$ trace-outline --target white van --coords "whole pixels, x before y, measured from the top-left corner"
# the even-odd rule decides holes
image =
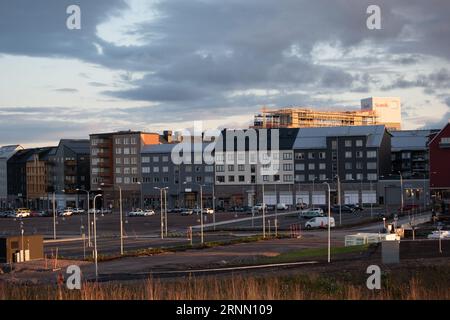
[[[327,228],[328,226],[328,217],[316,217],[309,220],[305,223],[305,227],[306,229],[317,228]],[[330,217],[330,227],[333,228],[335,227],[335,219],[332,217]]]

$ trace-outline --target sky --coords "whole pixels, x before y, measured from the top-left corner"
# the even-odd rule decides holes
[[[439,128],[449,121],[450,112],[450,1],[446,0],[314,0],[1,0],[0,5],[0,145],[19,144],[25,146],[56,145],[61,138],[87,138],[90,133],[132,129],[156,132],[166,129],[175,130],[192,127],[193,121],[202,119],[204,128],[244,128],[252,122],[253,116],[263,107],[305,106],[320,109],[358,109],[362,98],[373,96],[393,96],[402,98],[403,129]],[[67,7],[75,4],[81,8],[81,30],[70,30],[66,27]],[[369,30],[366,25],[368,6],[374,4],[381,8],[381,30]]]

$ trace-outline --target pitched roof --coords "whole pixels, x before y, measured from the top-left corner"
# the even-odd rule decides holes
[[[386,129],[384,125],[375,125],[373,126],[349,126],[327,127],[301,128],[299,130],[293,148],[296,149],[325,149],[327,146],[327,137],[349,137],[366,136],[367,138],[366,147],[380,147]]]
[[[23,149],[20,145],[7,145],[9,146],[4,146],[0,147],[0,159],[8,159],[14,155],[17,151]]]
[[[439,131],[437,130],[404,130],[400,131],[391,131],[392,137],[391,143],[392,147],[392,151],[411,150],[423,150],[427,149],[427,144],[429,140],[429,136]]]
[[[62,139],[58,147],[62,145],[70,149],[74,152],[78,154],[90,154],[90,140],[88,139]]]

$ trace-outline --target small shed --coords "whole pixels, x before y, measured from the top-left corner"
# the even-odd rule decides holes
[[[43,259],[44,258],[43,237],[42,235],[26,235],[20,236],[12,236],[0,237],[0,263],[12,263]]]

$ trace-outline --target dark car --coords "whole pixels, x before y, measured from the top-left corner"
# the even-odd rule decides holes
[[[240,206],[234,206],[230,208],[229,211],[232,212],[244,212],[244,208]]]
[[[354,209],[349,206],[345,205],[340,206],[338,205],[334,205],[333,207],[332,205],[331,211],[335,213],[340,213],[338,212],[347,213],[354,213],[355,211]]]
[[[362,211],[364,210],[363,207],[362,207],[358,204],[348,204],[345,206],[347,206],[355,210],[356,211]]]

